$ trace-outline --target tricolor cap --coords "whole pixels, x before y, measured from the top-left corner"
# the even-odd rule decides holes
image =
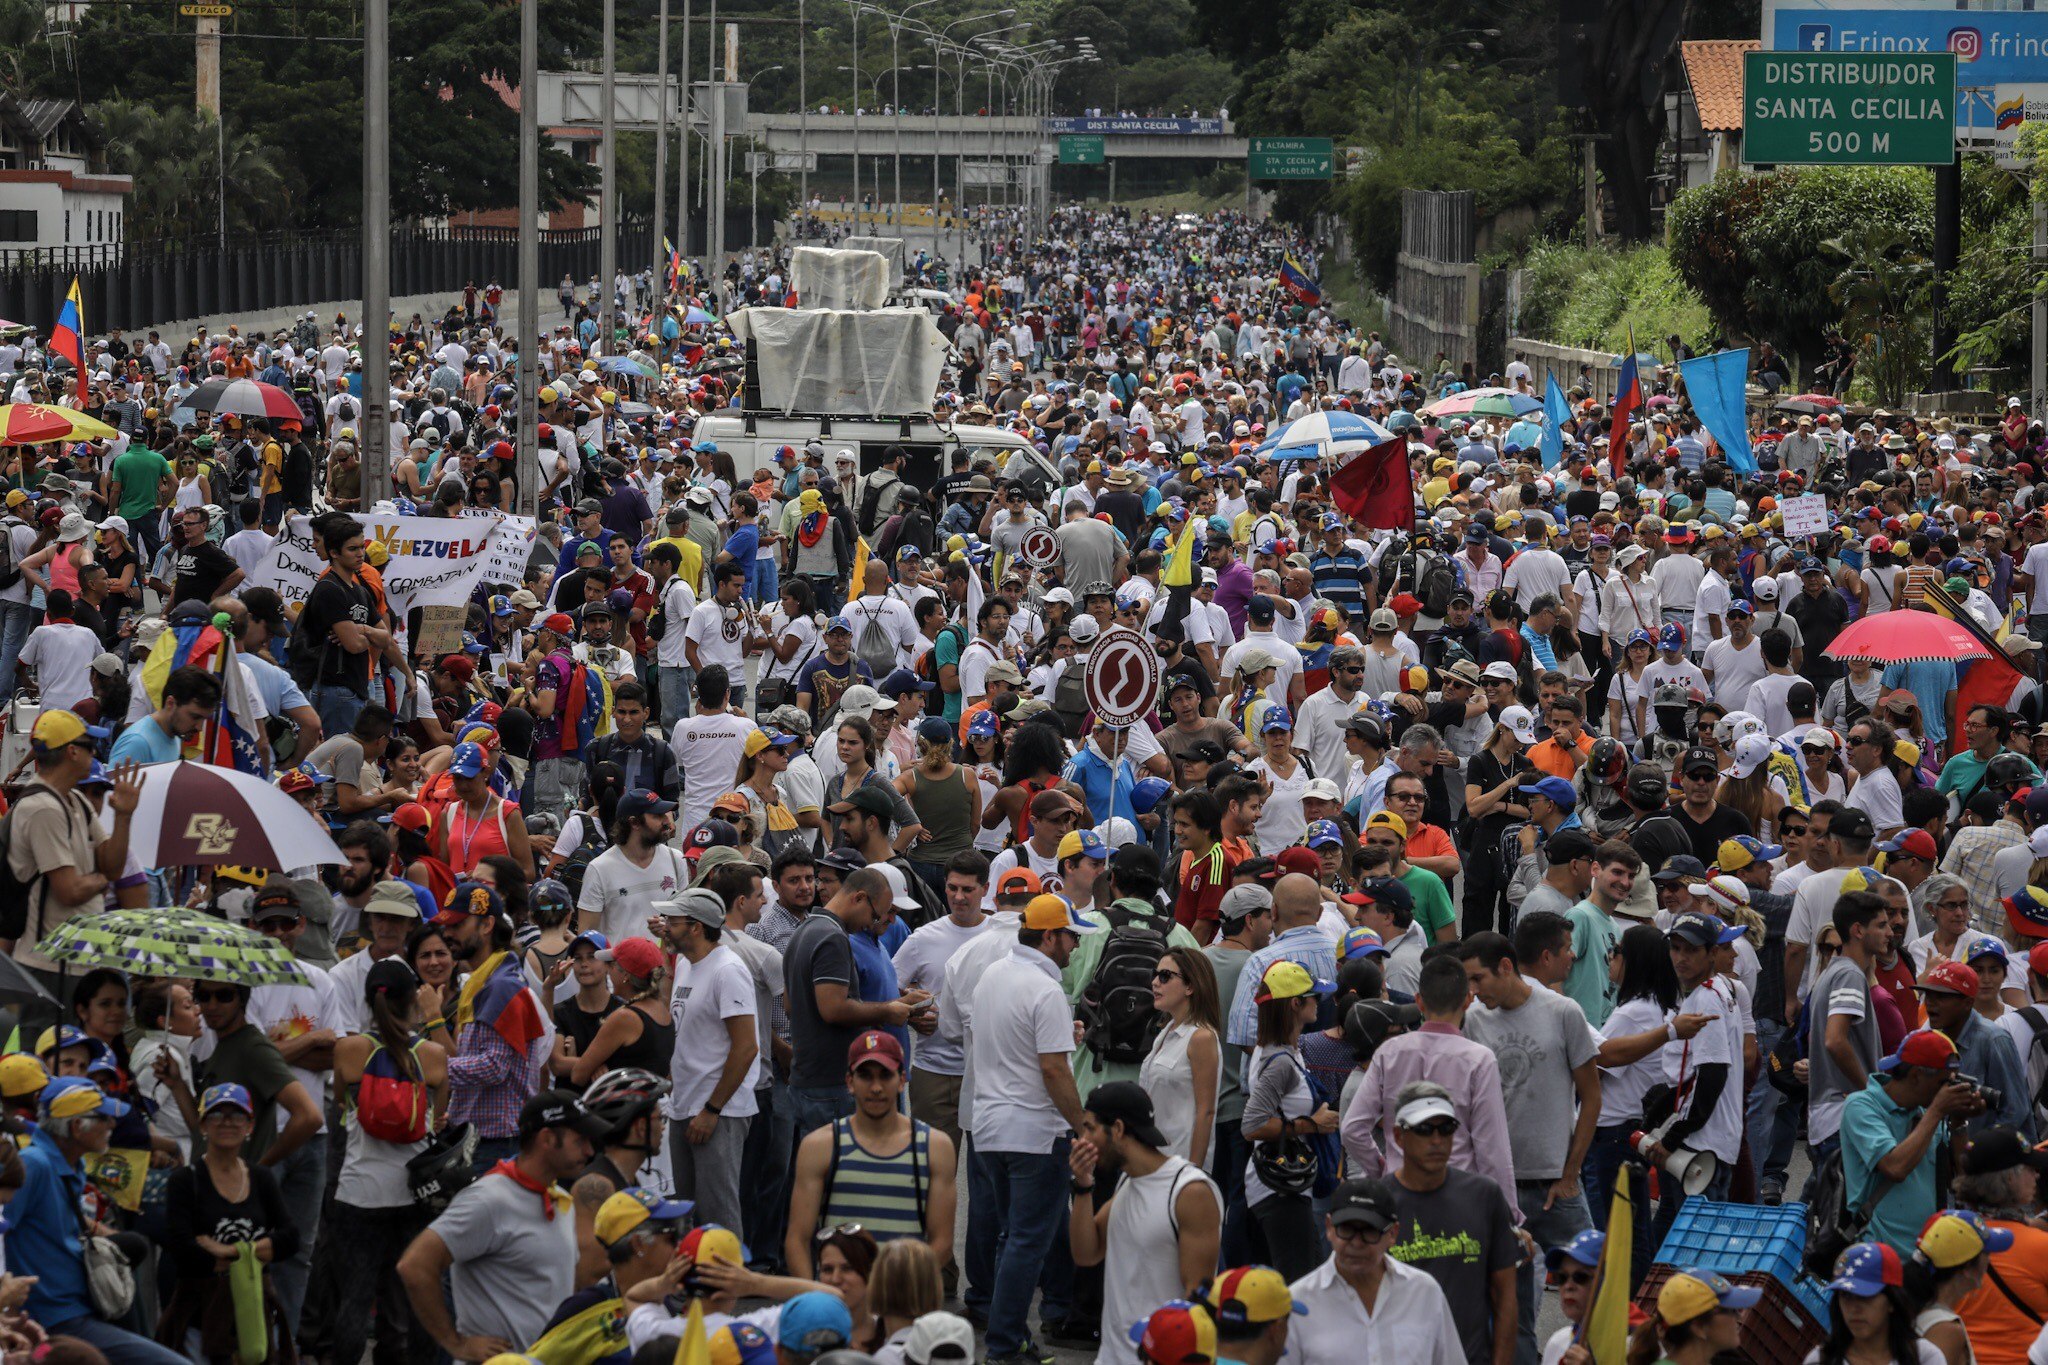
[[[1130,1326],[1129,1337],[1141,1361],[1148,1365],[1206,1365],[1216,1358],[1216,1322],[1207,1311],[1186,1300],[1176,1299],[1168,1302]]]
[[[1302,841],[1307,847],[1314,849],[1333,845],[1341,847],[1343,843],[1343,835],[1341,829],[1333,820],[1319,820],[1308,824]]]
[[[1877,845],[1877,850],[1888,855],[1903,855],[1931,863],[1935,862],[1939,856],[1939,850],[1933,837],[1928,831],[1916,827],[1904,830],[1894,839]]]
[[[1198,1300],[1220,1323],[1239,1328],[1258,1327],[1286,1319],[1291,1314],[1305,1315],[1308,1311],[1305,1305],[1295,1300],[1285,1280],[1277,1270],[1264,1266],[1244,1266],[1227,1270],[1209,1280],[1198,1292]]]
[[[1312,994],[1329,996],[1335,989],[1334,983],[1317,979],[1301,964],[1285,959],[1272,963],[1265,971],[1255,995],[1255,1003],[1263,1004],[1271,1001],[1300,998]]]
[[[76,1118],[91,1115],[117,1119],[129,1113],[129,1105],[105,1094],[97,1084],[84,1077],[69,1076],[50,1080],[39,1097],[39,1110],[44,1120]]]
[[[1878,1069],[1889,1074],[1907,1066],[1916,1066],[1953,1071],[1959,1064],[1956,1048],[1946,1034],[1930,1028],[1922,1028],[1909,1033],[1902,1039],[1896,1051],[1880,1060]]]
[[[636,1187],[614,1192],[601,1205],[595,1217],[593,1231],[597,1240],[607,1247],[616,1245],[648,1223],[679,1224],[691,1214],[695,1203],[687,1200],[671,1200],[650,1189]]]
[[[746,1265],[747,1254],[737,1234],[721,1225],[707,1224],[693,1229],[682,1238],[677,1247],[676,1257],[698,1263],[713,1261],[739,1266]]]
[[[1827,1291],[1868,1298],[1879,1295],[1887,1288],[1903,1288],[1903,1263],[1897,1251],[1889,1245],[1876,1242],[1864,1242],[1853,1245],[1843,1252],[1836,1264],[1834,1278],[1825,1285]]]
[[[1770,862],[1781,856],[1784,851],[1781,845],[1767,844],[1751,836],[1744,835],[1723,840],[1716,851],[1716,865],[1722,873],[1733,873],[1758,862]]]
[[[1685,1268],[1672,1275],[1660,1289],[1657,1299],[1657,1314],[1667,1326],[1676,1326],[1700,1318],[1720,1308],[1738,1312],[1754,1306],[1761,1298],[1760,1289],[1733,1285],[1717,1272],[1698,1268]]]
[[[706,1343],[710,1365],[775,1365],[777,1358],[775,1344],[765,1331],[752,1323],[736,1320],[727,1323],[710,1334]]]
[[[1388,951],[1378,933],[1369,928],[1358,926],[1347,930],[1340,941],[1339,961],[1349,961],[1362,957],[1373,955],[1385,956]]]
[[[2040,887],[2029,885],[2011,897],[2004,898],[2002,903],[2007,913],[2009,927],[2018,936],[2035,939],[2048,939],[2048,891]]]
[[[223,1082],[210,1087],[203,1093],[198,1108],[202,1119],[209,1116],[218,1109],[224,1107],[234,1108],[253,1117],[254,1107],[249,1090],[239,1083]]]
[[[93,1040],[80,1028],[74,1025],[62,1024],[47,1028],[39,1035],[33,1051],[39,1058],[46,1058],[63,1048],[89,1046]]]
[[[1021,922],[1021,928],[1044,931],[1061,930],[1077,933],[1089,933],[1098,928],[1096,924],[1083,918],[1065,898],[1052,893],[1044,893],[1035,897],[1024,909]]]
[[[2016,1236],[2011,1229],[1989,1227],[1975,1210],[1947,1209],[1934,1213],[1924,1225],[1916,1244],[1916,1257],[1937,1269],[1944,1270],[1967,1264],[1983,1253],[1998,1253],[2011,1249]]]
[[[1092,828],[1070,831],[1062,837],[1056,851],[1056,859],[1063,864],[1066,859],[1077,856],[1106,861],[1109,855],[1108,847]]]

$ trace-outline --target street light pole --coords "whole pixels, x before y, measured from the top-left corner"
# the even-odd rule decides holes
[[[683,0],[682,23],[682,48],[680,56],[681,84],[681,126],[678,151],[677,200],[677,240],[681,256],[687,262],[691,256],[689,211],[690,155],[691,120],[693,107],[691,57],[691,20],[692,0]]]
[[[364,216],[362,352],[364,417],[362,434],[361,507],[366,510],[388,495],[390,476],[390,295],[389,58],[388,0],[364,0],[364,107],[363,116]]]
[[[615,0],[603,0],[601,98],[603,102],[600,189],[603,216],[600,241],[600,270],[599,345],[607,358],[613,354],[616,323],[614,278],[617,271],[617,228],[620,209],[616,201],[616,146],[615,107],[616,45]]]
[[[654,297],[664,306],[668,295],[667,253],[664,248],[666,233],[666,181],[667,159],[666,136],[668,85],[668,0],[660,0],[658,14],[657,59],[657,98],[654,185],[654,214],[651,232],[650,253],[654,261]]]
[[[859,62],[859,19],[861,11],[859,0],[854,0],[852,7],[852,80],[853,124],[852,135],[853,211],[854,224],[857,230],[860,223],[861,191],[859,139],[862,107],[859,93],[861,84]]]
[[[539,485],[537,386],[539,319],[539,167],[537,18],[540,0],[521,0],[519,204],[517,303],[519,313],[515,466],[516,510],[521,515],[536,516]]]
[[[808,153],[808,106],[807,89],[805,0],[798,0],[798,50],[799,105],[800,214],[808,214],[810,199],[808,191],[809,158]]]

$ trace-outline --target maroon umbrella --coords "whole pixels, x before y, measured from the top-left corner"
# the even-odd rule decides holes
[[[303,421],[304,415],[293,398],[276,386],[249,378],[231,379],[217,377],[203,382],[181,405],[196,411],[210,411],[217,414],[278,420]]]

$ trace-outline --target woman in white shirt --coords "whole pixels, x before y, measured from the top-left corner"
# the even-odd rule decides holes
[[[1212,965],[1202,952],[1184,947],[1172,947],[1160,958],[1150,986],[1154,1005],[1167,1019],[1140,1068],[1139,1083],[1153,1099],[1156,1126],[1167,1140],[1166,1150],[1206,1170],[1214,1128],[1219,1087],[1221,1026],[1219,992]]]
[[[1271,858],[1299,840],[1308,825],[1302,803],[1313,774],[1293,749],[1293,722],[1287,708],[1275,705],[1269,709],[1259,727],[1262,745],[1261,756],[1246,766],[1246,774],[1262,782],[1269,789],[1264,809],[1255,831],[1260,854]]]
[[[796,683],[803,669],[823,646],[814,613],[813,585],[801,578],[793,578],[781,586],[778,608],[769,619],[770,656],[762,681],[776,680],[783,683],[781,700],[793,700],[797,690]]]

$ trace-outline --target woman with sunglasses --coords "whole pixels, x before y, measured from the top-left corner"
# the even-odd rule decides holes
[[[964,725],[964,765],[978,785],[978,813],[986,813],[991,809],[1000,790],[1004,755],[1004,742],[998,717],[992,711],[982,710],[969,715]],[[989,828],[985,820],[977,818],[974,823],[973,848],[991,857],[1002,850],[1006,841],[1001,830]]]
[[[263,1266],[264,1313],[271,1349],[266,1359],[288,1363],[298,1358],[274,1292],[268,1268],[292,1257],[300,1239],[273,1170],[247,1161],[242,1153],[255,1123],[255,1105],[246,1087],[229,1081],[209,1087],[197,1103],[198,1127],[206,1143],[202,1159],[173,1173],[168,1190],[166,1247],[179,1270],[177,1287],[158,1324],[156,1340],[197,1360],[225,1365],[237,1359],[236,1319],[227,1272],[248,1243]]]
[[[1842,801],[1847,791],[1839,743],[1834,731],[1817,726],[1806,731],[1800,742],[1801,775],[1805,786],[1809,806],[1824,800]],[[1785,832],[1780,829],[1781,843]],[[1798,859],[1790,859],[1788,865]]]
[[[1740,1343],[1739,1312],[1755,1306],[1762,1296],[1758,1288],[1733,1286],[1717,1272],[1688,1268],[1672,1274],[1659,1291],[1654,1313],[1631,1332],[1626,1365],[1708,1365],[1722,1352],[1736,1352]]]
[[[1284,706],[1270,706],[1259,726],[1261,746],[1260,756],[1245,766],[1245,774],[1265,785],[1267,797],[1255,831],[1259,851],[1266,856],[1275,856],[1301,838],[1308,824],[1301,804],[1314,774],[1293,747],[1294,729],[1292,716]]]
[[[1221,1071],[1221,1006],[1215,972],[1207,956],[1196,949],[1169,947],[1154,969],[1151,985],[1152,1004],[1166,1018],[1139,1070],[1138,1082],[1153,1099],[1156,1126],[1167,1140],[1166,1150],[1206,1169],[1215,1123]]]
[[[1608,734],[1620,739],[1631,752],[1650,731],[1649,698],[1654,686],[1646,675],[1654,654],[1654,641],[1647,630],[1636,630],[1628,638],[1621,666],[1615,670],[1608,688]]]
[[[1590,1349],[1577,1340],[1578,1327],[1590,1308],[1605,1243],[1605,1233],[1590,1228],[1577,1234],[1568,1244],[1550,1248],[1544,1253],[1549,1284],[1557,1289],[1559,1309],[1568,1324],[1558,1329],[1545,1345],[1539,1365],[1593,1365]]]

